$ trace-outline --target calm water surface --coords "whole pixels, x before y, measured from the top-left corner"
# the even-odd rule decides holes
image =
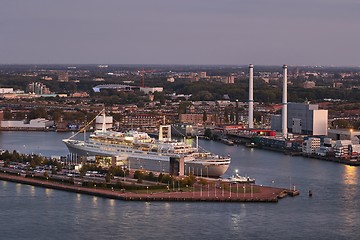
[[[237,168],[240,174],[256,178],[257,184],[270,185],[287,188],[294,186],[301,191],[301,196],[293,198],[288,197],[275,204],[267,203],[205,203],[127,202],[71,193],[0,181],[0,239],[172,239],[342,239],[360,239],[360,218],[359,168],[307,158],[289,156],[277,153],[255,149],[248,149],[241,146],[228,146],[212,141],[200,141],[201,145],[208,150],[221,154],[231,154],[232,162],[226,175],[232,175]],[[26,153],[40,153],[45,156],[56,155],[65,155],[69,152],[60,140],[71,135],[70,133],[36,132],[0,132],[0,148],[20,151]],[[311,189],[314,197],[309,198],[307,193]]]

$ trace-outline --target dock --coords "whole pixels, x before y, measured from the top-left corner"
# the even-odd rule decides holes
[[[221,188],[202,186],[198,186],[193,192],[190,188],[189,191],[175,190],[168,190],[153,193],[149,190],[140,192],[131,192],[92,187],[85,187],[81,185],[76,185],[66,184],[50,181],[37,179],[23,176],[4,173],[0,173],[0,180],[8,181],[35,186],[71,192],[78,193],[107,198],[129,201],[169,201],[192,202],[263,202],[276,203],[280,199],[286,196],[296,196],[300,193],[297,191],[293,191],[280,188],[270,187],[246,184],[230,185],[230,189],[225,187]]]

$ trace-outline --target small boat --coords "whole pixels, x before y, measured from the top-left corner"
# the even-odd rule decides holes
[[[255,148],[256,147],[255,143],[249,143],[245,145],[247,146],[245,147],[251,148]]]
[[[248,177],[241,176],[237,174],[236,174],[232,176],[227,179],[229,181],[235,183],[255,183],[255,179]]]
[[[222,138],[224,139],[220,139],[220,141],[230,146],[233,146],[234,144],[234,142],[228,139]]]

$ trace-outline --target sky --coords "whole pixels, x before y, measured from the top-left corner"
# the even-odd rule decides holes
[[[360,66],[360,0],[354,0],[95,0],[0,0],[0,64],[136,64],[245,65],[252,63],[256,65],[283,65]]]

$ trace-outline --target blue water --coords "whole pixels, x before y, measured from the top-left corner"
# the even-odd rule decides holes
[[[219,154],[231,154],[232,162],[226,175],[232,175],[237,168],[241,175],[248,175],[256,179],[257,184],[290,188],[295,187],[301,191],[301,195],[294,198],[288,197],[275,204],[269,203],[196,203],[162,202],[127,202],[65,192],[0,181],[0,239],[163,239],[315,239],[360,239],[360,218],[359,168],[313,159],[298,157],[292,157],[278,153],[255,149],[250,149],[239,146],[228,146],[214,141],[199,141],[203,147]],[[60,140],[70,135],[69,133],[17,132],[0,132],[0,149],[16,149],[22,152],[39,152],[43,155],[67,155],[67,150]],[[307,193],[311,189],[314,197],[309,198]]]

